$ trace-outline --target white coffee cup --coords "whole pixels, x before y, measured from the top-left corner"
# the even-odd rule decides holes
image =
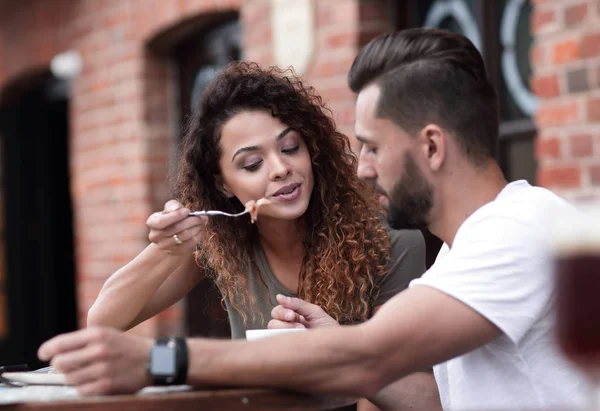
[[[260,329],[246,330],[246,340],[255,340],[270,337],[276,335],[288,333],[301,332],[308,330],[305,328],[284,328],[280,329]]]

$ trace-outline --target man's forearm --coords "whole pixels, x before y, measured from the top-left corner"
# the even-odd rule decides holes
[[[441,411],[442,409],[436,382],[431,372],[416,372],[405,377],[381,389],[376,395],[369,397],[371,402],[383,411],[421,410],[426,411]]]
[[[386,383],[380,359],[385,358],[385,353],[378,352],[377,344],[371,344],[362,326],[353,326],[330,329],[317,329],[302,333],[277,336],[257,341],[232,341],[228,342],[200,339],[188,339],[190,363],[188,375],[188,383],[194,385],[259,386],[286,388],[315,393],[326,393],[359,397],[375,394]]]

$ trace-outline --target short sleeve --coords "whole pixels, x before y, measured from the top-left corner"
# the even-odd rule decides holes
[[[488,217],[474,223],[464,232],[461,228],[450,251],[430,268],[428,272],[419,279],[412,282],[410,286],[423,285],[435,288],[457,299],[478,312],[492,322],[517,345],[525,334],[547,309],[552,298],[553,290],[551,263],[548,253],[547,240],[538,228],[508,217]]]
[[[425,243],[424,238],[420,231],[416,230],[394,230],[390,229],[389,232],[391,247],[387,273],[379,279],[378,284],[379,291],[374,306],[376,307],[383,304],[400,292],[407,288],[411,281],[421,276],[425,271]]]

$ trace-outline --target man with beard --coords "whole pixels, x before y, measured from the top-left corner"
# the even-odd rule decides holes
[[[389,201],[390,224],[395,228],[427,228],[446,243],[445,252],[422,278],[412,282],[410,288],[385,303],[371,320],[359,325],[327,327],[256,341],[219,341],[204,339],[174,339],[172,358],[173,380],[199,385],[276,387],[301,391],[368,397],[391,408],[402,402],[391,383],[433,366],[442,404],[445,410],[581,407],[585,392],[582,379],[557,350],[553,327],[554,295],[548,256],[550,235],[548,228],[550,219],[571,211],[570,206],[547,190],[519,181],[507,184],[493,156],[498,132],[498,102],[479,53],[466,37],[441,30],[414,29],[377,37],[360,51],[349,74],[350,86],[358,95],[356,106],[356,133],[362,144],[360,165],[372,167],[383,203]],[[51,359],[68,380],[89,394],[134,391],[153,381],[146,371],[149,360],[152,369],[158,350],[151,350],[152,341],[108,329],[87,329],[54,338],[39,348],[40,359]],[[316,321],[328,322],[327,316],[316,317],[319,308],[293,298],[280,296],[273,318],[291,326],[311,327]]]

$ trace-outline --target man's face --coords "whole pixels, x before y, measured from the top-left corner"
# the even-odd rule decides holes
[[[376,111],[380,93],[379,86],[371,85],[360,92],[357,99],[355,116],[356,120],[355,129],[356,137],[362,144],[359,157],[358,176],[362,179],[372,184],[380,195],[378,200],[388,211],[388,220],[392,228],[400,229],[409,228],[426,228],[433,203],[433,189],[420,168],[416,158],[420,153],[417,139],[410,136],[401,128],[388,119],[377,118]]]

